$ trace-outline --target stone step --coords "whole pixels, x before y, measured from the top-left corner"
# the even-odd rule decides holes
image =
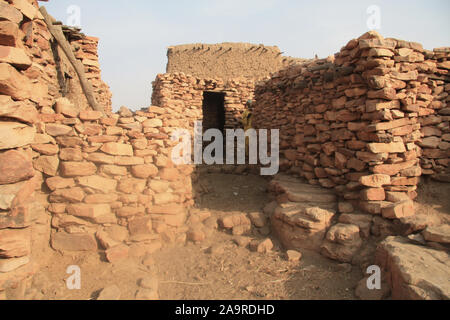
[[[323,188],[319,186],[315,185],[308,184],[305,180],[293,177],[289,177],[278,175],[271,181],[271,184],[283,190],[294,189],[292,190],[301,191],[314,192],[318,193],[329,194],[334,193],[328,189]]]
[[[332,194],[325,194],[306,192],[294,192],[290,190],[289,189],[286,193],[289,200],[295,202],[313,202],[326,203],[335,202],[338,200],[337,199],[336,195]]]
[[[422,234],[427,241],[440,243],[445,244],[450,244],[450,225],[446,224],[441,224],[443,225],[435,226],[428,226],[423,232],[422,230]]]
[[[279,219],[293,226],[300,227],[307,229],[318,229],[323,228],[326,218],[323,214],[322,220],[316,216],[309,216],[304,209],[292,208],[294,207],[287,208],[283,208],[279,207],[275,210],[274,217]]]
[[[287,191],[287,190],[291,190],[294,192],[305,192],[321,194],[333,194],[333,192],[328,189],[323,188],[316,185],[313,185],[301,182],[300,180],[296,181],[283,181],[275,180],[271,182],[278,184],[276,185],[279,187]]]
[[[442,299],[446,300],[450,299],[450,283],[449,279],[450,271],[450,260],[448,252],[433,249],[423,246],[416,245],[411,243],[406,239],[401,237],[388,237],[378,246],[376,256],[376,264],[382,268],[384,272],[388,273],[387,277],[392,293],[392,298],[396,300],[437,300]]]
[[[298,208],[306,208],[317,207],[326,210],[337,211],[337,206],[336,202],[321,203],[319,202],[288,202],[280,204],[280,206],[285,207],[295,206]]]
[[[310,249],[319,251],[327,230],[330,226],[332,220],[336,213],[337,205],[337,196],[331,191],[322,187],[308,184],[304,180],[283,174],[279,174],[271,181],[269,190],[279,196],[277,200],[281,202],[277,207],[271,217],[272,227],[275,232],[284,246],[289,249]]]
[[[271,182],[271,189],[277,192],[282,194],[286,194],[289,201],[296,202],[324,203],[332,203],[337,201],[337,196],[331,191],[327,189],[317,186],[308,184],[301,180],[293,177],[289,177],[281,174],[275,177]]]

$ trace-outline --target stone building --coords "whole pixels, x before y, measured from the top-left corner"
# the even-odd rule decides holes
[[[247,43],[221,43],[219,44],[188,44],[169,47],[167,54],[168,60],[166,74],[158,75],[153,84],[152,104],[165,107],[176,104],[200,114],[198,120],[202,120],[204,129],[213,128],[241,128],[240,120],[247,101],[254,99],[254,88],[257,81],[267,78],[273,73],[306,60],[283,56],[278,47],[259,45]]]
[[[123,108],[117,113],[111,113],[111,93],[101,78],[96,49],[98,40],[62,26],[63,37],[92,88],[93,94],[102,110],[93,110],[80,83],[75,69],[50,30],[60,25],[46,21],[35,0],[0,1],[0,299],[24,295],[28,283],[43,262],[41,252],[50,248],[64,252],[100,251],[110,263],[130,257],[142,257],[172,243],[184,244],[188,241],[200,241],[206,237],[198,227],[208,216],[191,208],[196,204],[193,189],[194,165],[174,165],[170,155],[175,144],[170,134],[178,128],[192,128],[195,121],[203,121],[205,128],[240,128],[241,115],[247,99],[254,99],[255,128],[280,129],[281,175],[272,180],[270,192],[275,200],[268,213],[273,227],[285,246],[313,248],[331,259],[363,266],[374,262],[375,254],[369,244],[394,235],[423,234],[425,243],[445,251],[448,244],[448,224],[430,229],[429,221],[415,220],[414,202],[421,177],[427,175],[448,182],[450,142],[449,92],[450,48],[427,50],[417,43],[385,38],[372,31],[348,42],[340,52],[328,58],[305,61],[282,57],[277,48],[246,44],[189,45],[169,48],[167,73],[158,75],[153,84],[152,106],[135,112]],[[449,298],[450,294],[439,289],[443,283],[429,282],[405,285],[394,272],[391,286],[395,297],[421,298],[430,297]],[[381,252],[380,264],[389,271],[396,264],[388,246]],[[231,229],[235,220],[251,228],[250,219],[243,213],[224,227]],[[436,274],[448,276],[448,266],[436,260]]]

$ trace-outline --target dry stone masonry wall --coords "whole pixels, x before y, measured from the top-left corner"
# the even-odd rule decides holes
[[[281,168],[286,174],[279,175],[270,183],[270,191],[276,198],[270,209],[273,230],[285,247],[293,249],[305,248],[316,250],[329,258],[363,267],[378,263],[389,276],[387,280],[395,298],[443,298],[445,289],[437,283],[430,289],[420,285],[420,290],[410,283],[406,284],[398,273],[390,255],[396,255],[392,248],[403,245],[403,238],[385,238],[396,235],[407,236],[421,231],[429,239],[427,232],[441,235],[448,231],[448,225],[434,227],[427,217],[415,216],[414,200],[417,196],[417,186],[422,175],[429,175],[441,181],[449,181],[449,166],[450,151],[448,143],[449,125],[448,106],[450,48],[439,48],[432,51],[424,50],[420,44],[394,39],[385,39],[375,32],[370,32],[352,40],[338,53],[325,59],[317,59],[276,72],[270,79],[257,83],[255,90],[254,123],[257,128],[280,129]],[[377,242],[384,240],[379,247],[376,255]],[[438,242],[447,242],[437,235]],[[412,260],[419,257],[412,253]],[[436,269],[443,267],[436,263]]]
[[[192,166],[179,166],[175,168],[170,159],[170,142],[167,127],[170,117],[163,108],[153,107],[133,113],[123,107],[118,114],[110,114],[107,118],[97,111],[82,111],[78,114],[72,112],[73,106],[66,105],[59,121],[45,123],[45,130],[41,133],[54,143],[47,146],[56,146],[55,155],[45,156],[41,155],[36,161],[34,166],[45,174],[45,183],[49,190],[49,211],[53,214],[52,225],[55,231],[52,235],[52,245],[53,249],[73,251],[97,250],[97,240],[101,248],[106,250],[106,257],[110,262],[129,256],[140,256],[160,248],[163,242],[183,241],[187,230],[183,228],[187,213],[186,208],[192,204],[191,181]],[[45,160],[40,166],[43,156]]]
[[[205,91],[216,92],[221,92],[225,94],[224,100],[225,114],[225,128],[239,128],[242,126],[241,121],[246,102],[250,99],[253,99],[254,85],[254,81],[249,79],[241,78],[232,79],[227,81],[217,78],[213,79],[209,78],[205,79],[187,75],[181,72],[171,74],[159,74],[153,84],[152,104],[168,110],[178,119],[173,125],[177,125],[181,128],[193,128],[195,120],[202,121],[203,117],[202,111],[203,99],[203,94]]]
[[[76,37],[70,42],[74,50],[76,58],[82,61],[85,68],[86,77],[91,82],[97,102],[104,107],[104,111],[112,111],[112,95],[107,84],[101,79],[101,71],[98,59],[98,48],[99,38],[76,34]],[[73,37],[72,31],[69,40]]]
[[[44,208],[36,196],[36,190],[39,189],[40,179],[35,173],[32,162],[33,152],[30,147],[35,138],[39,120],[38,111],[49,107],[52,103],[50,95],[56,93],[46,82],[42,83],[38,79],[46,77],[48,73],[52,74],[51,67],[46,68],[52,59],[44,26],[37,7],[26,1],[0,1],[0,175],[0,297],[5,299],[9,295],[24,288],[24,281],[36,272],[38,267],[33,255],[34,249],[48,244],[48,227],[49,221]],[[34,37],[39,32],[42,37]],[[39,41],[43,49],[39,49]]]
[[[46,123],[66,122],[64,124],[77,125],[73,118],[68,120],[62,114],[63,112],[70,117],[76,116],[88,106],[75,72],[71,67],[62,50],[56,46],[40,12],[36,1],[18,0],[1,1],[0,2],[0,298],[22,297],[28,280],[38,270],[42,249],[47,248],[49,243],[51,218],[46,210],[48,206],[47,190],[42,188],[43,182],[49,177],[56,175],[59,168],[59,148],[55,138],[67,132],[64,125],[46,127]],[[98,40],[78,33],[76,42],[78,43],[77,56],[85,62],[86,72],[94,85],[96,97],[104,106],[106,110],[111,108],[109,88],[101,81],[99,68],[90,67],[97,61],[96,47]],[[67,108],[69,99],[75,102],[73,109]],[[90,61],[85,61],[88,54]]]
[[[404,217],[414,213],[411,200],[417,196],[416,187],[422,172],[421,163],[428,174],[448,170],[449,149],[448,144],[449,119],[446,104],[448,93],[448,49],[437,49],[433,52],[424,50],[420,44],[391,39],[384,39],[376,33],[367,33],[360,38],[352,40],[337,54],[326,59],[317,60],[281,71],[256,87],[255,125],[260,128],[280,128],[281,165],[282,169],[301,175],[311,183],[334,189],[339,195],[364,211],[391,219]]]

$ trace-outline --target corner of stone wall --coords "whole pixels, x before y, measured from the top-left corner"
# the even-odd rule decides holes
[[[356,39],[352,40],[338,53],[325,59],[317,59],[279,71],[266,81],[258,83],[255,90],[255,127],[263,129],[280,129],[280,167],[282,171],[302,177],[311,184],[333,189],[340,198],[336,209],[339,214],[325,236],[324,246],[329,242],[336,250],[329,257],[345,262],[351,261],[351,257],[366,250],[359,236],[355,238],[354,231],[369,230],[369,234],[378,239],[404,231],[403,224],[414,223],[414,200],[417,196],[417,186],[424,171],[432,175],[431,167],[440,172],[448,170],[448,120],[446,104],[448,97],[448,49],[437,49],[433,52],[424,50],[420,44],[393,39],[385,39],[375,32],[369,32]]]

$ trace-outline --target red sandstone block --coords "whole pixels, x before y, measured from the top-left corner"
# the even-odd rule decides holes
[[[92,121],[97,120],[103,117],[103,115],[100,111],[84,110],[80,112],[79,116],[81,120],[83,120]]]
[[[155,205],[152,206],[147,209],[147,213],[152,214],[161,214],[165,215],[166,214],[171,215],[175,215],[186,212],[186,208],[181,204],[177,203],[171,203],[173,204]]]
[[[377,165],[373,167],[373,173],[378,174],[384,174],[392,176],[398,173],[402,170],[409,168],[415,165],[417,161],[415,160],[411,160],[409,161],[392,164],[385,164]]]
[[[40,113],[39,115],[39,119],[41,122],[48,123],[53,123],[55,122],[64,120],[64,116],[61,114],[46,114]]]
[[[390,143],[369,143],[367,146],[369,150],[370,151],[374,153],[399,153],[406,152],[406,150],[405,146],[403,142],[392,142]]]
[[[130,248],[127,246],[123,244],[116,246],[109,249],[105,252],[107,260],[111,263],[114,263],[125,259],[128,258]]]
[[[70,161],[66,162],[61,162],[60,165],[60,170],[63,176],[67,177],[82,176],[89,176],[95,174],[97,170],[97,168],[94,163],[88,162],[75,162]]]
[[[0,185],[5,184],[10,184],[29,179],[34,176],[34,171],[31,160],[26,157],[23,153],[13,150],[11,150],[0,154]]]
[[[0,45],[0,63],[7,63],[15,67],[20,70],[25,70],[30,67],[32,63],[30,59],[23,49],[19,48],[12,47]]]
[[[8,229],[0,230],[0,258],[15,258],[25,256],[31,253],[31,229],[26,228],[24,229]]]
[[[94,235],[90,234],[70,234],[62,232],[57,232],[52,235],[51,241],[51,245],[55,250],[64,251],[93,251],[97,250],[97,242]]]
[[[367,95],[369,99],[380,99],[391,100],[395,100],[397,96],[396,91],[395,89],[391,88],[382,88],[384,89],[373,91],[368,91]]]
[[[145,212],[145,207],[140,206],[136,207],[132,206],[126,206],[119,208],[116,212],[118,217],[129,217],[137,215],[142,214]]]
[[[34,104],[28,101],[16,101],[12,100],[10,96],[0,95],[0,117],[8,118],[12,118],[17,120],[21,122],[32,124],[36,122],[38,117],[38,113]]]
[[[368,187],[379,188],[383,186],[384,185],[389,185],[391,181],[391,179],[389,175],[379,174],[372,174],[374,175],[363,176],[359,178],[359,182],[363,185]]]
[[[401,185],[410,186],[414,186],[418,184],[419,180],[417,177],[408,178],[406,177],[393,177],[391,181],[391,185],[396,186],[403,186]]]
[[[392,204],[382,209],[382,215],[384,218],[393,219],[397,219],[411,216],[415,214],[414,202],[410,200],[405,200],[407,201],[403,201],[396,203]]]
[[[132,173],[134,177],[146,179],[150,177],[156,176],[158,172],[158,168],[155,165],[151,164],[141,164],[143,165],[138,165],[131,167],[131,173]]]
[[[175,181],[181,178],[181,176],[179,172],[176,168],[164,168],[163,170],[162,168],[160,175],[161,179],[169,181]]]
[[[391,205],[391,203],[386,201],[370,201],[360,200],[359,205],[360,209],[366,212],[377,215],[381,215],[382,209],[390,205]]]
[[[152,222],[151,217],[147,216],[145,217],[137,217],[130,220],[128,224],[128,228],[130,232],[131,235],[145,234],[149,234],[152,233]]]
[[[385,200],[385,190],[382,188],[369,188],[360,191],[360,195],[362,200],[377,201],[381,201]]]

